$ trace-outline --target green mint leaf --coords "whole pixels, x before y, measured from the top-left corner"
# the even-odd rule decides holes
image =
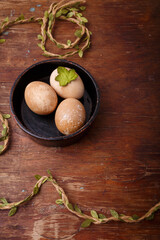
[[[38,175],[33,176],[37,179],[35,180],[38,180],[42,177],[39,175]]]
[[[72,70],[68,70],[68,82],[70,82],[76,79],[78,76],[75,71],[74,69],[70,69]]]
[[[41,40],[43,39],[42,35],[38,34],[37,37],[40,41]]]
[[[73,205],[70,203],[67,204],[67,205],[69,209],[72,209],[70,210],[74,211]]]
[[[111,215],[115,218],[118,219],[119,218],[119,214],[114,210],[110,210]]]
[[[82,212],[80,208],[75,204],[74,207],[75,211],[78,213],[82,214]]]
[[[76,30],[74,34],[76,37],[81,38],[82,34],[81,36],[82,31],[79,29],[77,30]]]
[[[82,13],[76,13],[76,16],[80,18],[82,17]]]
[[[7,40],[4,39],[0,39],[0,43],[3,43]]]
[[[67,40],[67,45],[70,46],[71,46],[71,40]]]
[[[98,219],[98,215],[96,211],[95,210],[91,210],[91,216],[97,219]]]
[[[56,16],[56,18],[60,17],[62,14],[62,9],[58,10],[60,11],[57,11]]]
[[[101,214],[99,214],[99,218],[101,219],[105,219],[107,217],[105,215]]]
[[[1,135],[2,133],[2,136],[6,136],[7,132],[7,128],[5,127],[2,131]]]
[[[84,228],[89,227],[93,221],[94,220],[88,219],[86,219],[83,223],[82,221],[81,227]]]
[[[8,216],[12,216],[16,213],[17,209],[17,207],[12,207],[8,214]]]
[[[52,13],[50,13],[49,16],[49,20],[52,21],[53,21],[54,17]]]
[[[16,20],[16,22],[20,20],[24,20],[24,15],[22,14],[17,18],[16,18],[15,22]]]
[[[11,117],[10,114],[3,114],[3,118],[5,119],[9,119]]]
[[[9,17],[7,17],[3,20],[2,25],[2,26],[6,23],[10,22],[9,21]]]
[[[24,15],[22,13],[19,18],[21,19],[19,20],[24,20]]]
[[[55,80],[58,81],[59,81],[59,85],[62,86],[66,86],[68,83],[68,79],[66,78],[66,74],[61,72],[62,73],[58,73],[60,74],[56,76]]]
[[[78,8],[82,11],[83,11],[87,8],[85,6],[81,6]]]
[[[0,145],[0,152],[1,154],[4,148],[4,146],[2,145]]]
[[[61,199],[57,199],[56,202],[56,204],[61,205],[63,204],[63,200]]]
[[[83,51],[80,49],[78,52],[79,57],[82,58],[83,56]]]
[[[62,9],[62,14],[65,15],[69,12],[68,11],[67,9]]]
[[[74,14],[73,12],[69,12],[67,15],[67,18],[71,18]]]
[[[74,7],[69,9],[71,11],[78,11],[79,9]]]
[[[0,200],[3,204],[4,206],[8,205],[8,203],[6,199],[4,198],[0,198]]]
[[[81,19],[82,23],[87,23],[88,22],[87,18],[83,17],[79,18]]]
[[[51,29],[52,23],[51,19],[48,24],[49,29]]]
[[[45,18],[48,18],[49,16],[48,10],[47,12],[46,10],[44,14]]]
[[[6,17],[4,20],[4,22],[7,22],[5,23],[9,22],[9,17]]]
[[[72,69],[68,70],[64,67],[59,66],[57,70],[58,72],[58,74],[55,79],[57,81],[59,81],[60,86],[65,86],[69,83],[77,78],[78,76],[75,71],[76,70]]]

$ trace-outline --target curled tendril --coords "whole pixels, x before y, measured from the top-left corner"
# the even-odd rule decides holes
[[[44,12],[44,17],[40,18],[31,17],[26,20],[22,14],[14,20],[10,21],[8,17],[3,20],[0,27],[0,35],[6,30],[12,26],[16,24],[20,24],[33,22],[37,22],[41,24],[41,34],[37,35],[40,42],[38,45],[42,50],[44,56],[49,57],[65,58],[73,55],[77,53],[81,58],[85,50],[90,47],[90,43],[91,33],[85,25],[88,21],[82,14],[80,11],[84,11],[85,7],[79,5],[86,2],[85,0],[62,0],[59,2],[51,4],[48,10]],[[58,42],[53,36],[55,25],[57,19],[68,21],[77,24],[80,28],[79,33],[75,41],[71,43],[71,40],[68,40],[67,43]],[[65,49],[70,49],[67,53],[62,54],[52,53],[46,49],[46,42],[49,38],[58,48]],[[0,43],[4,43],[6,39],[0,39]]]
[[[146,212],[143,216],[139,217],[136,215],[130,216],[122,214],[118,214],[115,210],[110,210],[110,212],[111,216],[107,217],[106,216],[102,214],[98,214],[95,210],[91,210],[90,215],[83,213],[80,208],[76,205],[73,206],[69,201],[69,200],[66,194],[62,188],[58,185],[57,181],[53,178],[52,174],[48,170],[49,177],[47,176],[43,176],[37,175],[34,177],[38,180],[34,187],[34,188],[30,195],[23,200],[22,200],[18,202],[8,203],[6,199],[4,198],[0,198],[0,201],[3,203],[0,205],[0,209],[2,210],[6,209],[10,209],[9,214],[7,215],[11,216],[15,214],[17,210],[17,207],[26,202],[30,200],[38,193],[42,185],[46,182],[51,182],[51,183],[59,194],[60,198],[56,200],[57,205],[58,204],[64,204],[65,207],[73,214],[74,214],[80,218],[86,219],[82,222],[81,227],[86,227],[90,226],[91,223],[96,224],[109,223],[107,222],[114,221],[120,221],[128,223],[137,223],[143,220],[149,220],[153,219],[155,211],[156,212],[159,208],[160,210],[160,202],[155,205]]]

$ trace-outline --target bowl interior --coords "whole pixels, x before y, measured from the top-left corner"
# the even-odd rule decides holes
[[[68,67],[70,68],[74,68],[77,73],[81,78],[83,82],[85,87],[85,91],[84,95],[80,100],[84,106],[86,111],[86,121],[85,126],[93,118],[98,106],[97,107],[98,101],[98,89],[96,84],[94,80],[90,74],[83,68],[77,64],[72,62],[69,62],[65,60],[51,60],[47,61],[44,61],[33,65],[24,71],[16,80],[12,88],[11,93],[10,100],[12,113],[13,113],[19,126],[26,132],[33,136],[40,138],[47,139],[60,139],[62,136],[67,138],[71,135],[65,136],[59,132],[55,125],[54,119],[55,111],[49,115],[42,116],[34,113],[29,109],[25,102],[24,97],[24,92],[26,87],[30,82],[35,81],[42,81],[49,84],[50,76],[53,70],[60,66]],[[58,105],[63,99],[58,96]]]

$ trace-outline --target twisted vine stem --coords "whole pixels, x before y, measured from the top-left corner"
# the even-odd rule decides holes
[[[106,217],[106,216],[102,214],[98,214],[95,210],[91,210],[91,215],[85,214],[82,212],[80,208],[76,205],[73,206],[69,201],[69,200],[66,194],[63,189],[59,186],[57,182],[53,177],[50,172],[49,170],[48,172],[49,176],[43,176],[37,175],[34,177],[38,180],[34,187],[34,188],[31,194],[26,198],[25,199],[18,202],[8,203],[6,199],[4,198],[0,198],[0,200],[2,203],[0,206],[0,210],[10,209],[9,214],[7,215],[11,216],[15,214],[17,210],[17,207],[26,202],[27,202],[36,195],[39,191],[42,185],[46,182],[51,182],[51,183],[59,194],[61,199],[57,199],[56,202],[58,204],[64,204],[64,205],[68,210],[69,211],[80,218],[86,219],[82,222],[81,227],[86,227],[90,226],[91,223],[96,224],[109,223],[107,222],[114,221],[120,221],[128,223],[137,223],[145,219],[149,220],[153,219],[155,211],[156,212],[159,208],[160,210],[160,202],[155,205],[144,214],[143,216],[139,217],[137,215],[129,216],[123,214],[119,214],[114,210],[110,210],[111,215],[110,217]]]
[[[0,113],[0,120],[2,123],[2,125],[3,129],[1,133],[0,142],[3,142],[3,145],[0,145],[0,154],[2,154],[6,149],[8,145],[9,137],[9,129],[8,120],[6,119],[10,118],[10,115],[8,114],[4,114]]]
[[[38,45],[42,50],[44,56],[51,57],[65,58],[73,55],[78,53],[81,58],[85,50],[90,47],[90,43],[91,33],[85,25],[89,21],[79,11],[85,10],[85,6],[80,6],[80,4],[85,3],[85,0],[62,0],[59,2],[51,4],[48,10],[44,12],[44,17],[40,18],[31,17],[26,20],[22,14],[14,20],[10,21],[8,17],[5,18],[1,24],[0,29],[0,35],[5,31],[12,26],[16,24],[22,24],[26,23],[37,22],[41,24],[41,33],[37,36],[40,41]],[[58,42],[53,36],[53,31],[56,23],[56,19],[59,19],[71,22],[76,24],[81,28],[78,30],[76,30],[75,35],[77,37],[75,41],[71,43],[71,40],[67,40],[67,43]],[[58,48],[65,49],[72,49],[72,51],[68,51],[67,53],[63,54],[52,53],[52,52],[46,50],[46,43],[48,37]],[[4,43],[6,39],[0,39],[0,43]]]

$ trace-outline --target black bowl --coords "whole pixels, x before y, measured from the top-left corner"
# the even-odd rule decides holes
[[[14,84],[11,90],[10,99],[10,105],[12,113],[19,127],[36,141],[44,145],[51,146],[65,146],[71,144],[75,142],[84,134],[95,118],[97,114],[99,107],[100,99],[99,90],[95,81],[89,72],[79,65],[71,61],[63,60],[52,59],[39,62],[31,66],[19,75]],[[72,134],[65,136],[59,132],[55,125],[54,120],[54,116],[55,112],[49,115],[44,116],[38,115],[32,112],[28,107],[25,102],[24,97],[24,92],[25,88],[30,82],[35,81],[41,81],[45,82],[49,84],[49,79],[51,74],[53,70],[57,68],[58,66],[62,66],[74,69],[81,78],[83,82],[85,87],[85,91],[84,95],[80,100],[84,106],[86,111],[86,121],[84,126],[76,132]],[[62,98],[59,97],[58,101],[61,102]]]

